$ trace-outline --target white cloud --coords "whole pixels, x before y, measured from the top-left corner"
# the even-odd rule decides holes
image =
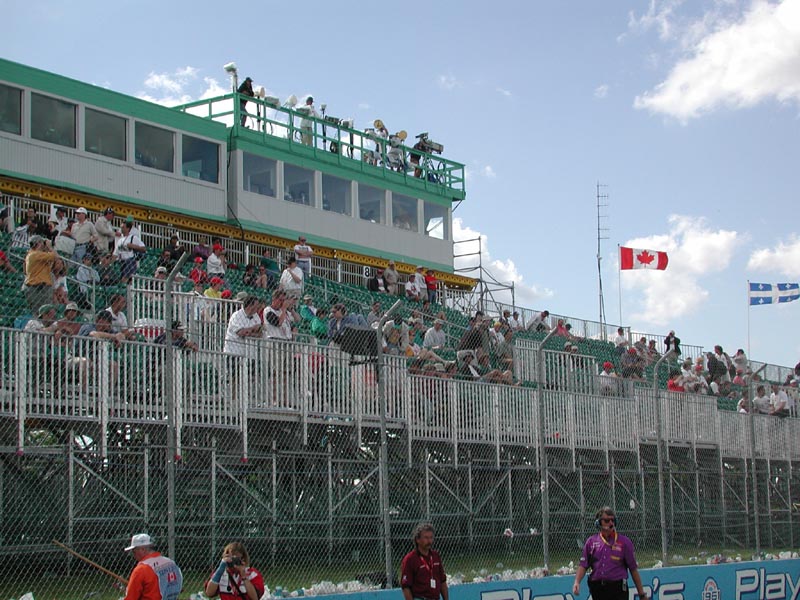
[[[667,325],[675,319],[699,309],[708,299],[709,293],[703,286],[703,280],[710,274],[724,271],[729,265],[734,252],[741,241],[741,235],[735,231],[710,229],[706,219],[672,214],[669,218],[669,232],[662,234],[632,239],[625,242],[622,246],[662,251],[667,251],[669,258],[669,265],[665,271],[627,271],[621,274],[624,304],[634,309],[630,319],[660,326]]]
[[[511,91],[503,88],[501,87],[497,87],[496,90],[498,93],[506,97],[510,97],[513,95]]]
[[[753,271],[762,271],[773,272],[793,278],[800,278],[800,238],[793,236],[786,242],[781,241],[773,248],[766,248],[758,249],[752,252],[747,265],[748,270]]]
[[[659,36],[663,41],[672,38],[674,28],[673,23],[674,11],[682,2],[682,0],[671,0],[658,2],[655,0],[651,0],[647,12],[637,18],[632,10],[629,14],[628,28],[634,32],[644,32],[654,28],[658,30]]]
[[[450,91],[461,85],[461,84],[454,75],[450,74],[440,74],[437,78],[437,83],[440,88],[446,91]]]
[[[171,73],[164,72],[160,73],[151,72],[144,81],[144,86],[150,91],[137,93],[138,97],[146,100],[164,105],[174,105],[188,102],[192,100],[192,94],[187,91],[187,87],[197,80],[199,72],[197,68],[188,66],[178,68]],[[207,85],[213,80],[206,77],[205,81]]]
[[[492,179],[496,178],[496,173],[491,165],[485,165],[482,170],[482,172],[483,176],[487,178]]]
[[[609,88],[609,84],[603,84],[595,88],[594,93],[594,97],[600,99],[606,98],[608,94]]]
[[[453,240],[461,243],[456,246],[457,254],[462,255],[455,259],[454,264],[455,269],[473,269],[461,272],[465,275],[471,277],[479,277],[480,273],[477,268],[480,262],[486,271],[500,283],[507,284],[514,283],[515,293],[515,301],[518,306],[532,307],[536,305],[540,299],[554,296],[552,290],[531,285],[525,282],[512,259],[495,259],[490,255],[488,237],[465,225],[461,218],[453,218]],[[512,300],[510,291],[502,290],[494,293],[494,300],[511,304]]]
[[[220,85],[216,79],[208,77],[204,77],[203,80],[206,85],[206,89],[200,95],[199,99],[204,99],[211,98],[227,94],[230,90],[225,86]],[[266,95],[270,95],[269,91]]]
[[[706,14],[698,20],[684,27],[683,32],[687,55],[674,66],[666,79],[650,91],[636,97],[634,107],[671,116],[684,122],[722,107],[735,109],[751,107],[761,102],[773,100],[783,103],[800,104],[800,0],[785,0],[779,3],[755,0],[748,11],[734,21],[730,21],[722,15],[720,7],[716,7],[716,12]],[[658,26],[662,36],[675,36],[667,15],[662,15]]]

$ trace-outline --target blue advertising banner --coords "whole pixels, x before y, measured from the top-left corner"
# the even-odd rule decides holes
[[[655,600],[800,600],[800,559],[790,559],[755,562],[727,563],[723,564],[652,569],[639,569],[643,584],[647,593]],[[583,600],[589,597],[586,579],[581,583],[581,595],[575,598],[571,591],[574,575],[522,580],[464,584],[450,587],[450,600]],[[325,596],[330,600],[402,600],[401,590],[395,590],[362,592]],[[631,581],[629,587],[629,599],[634,600],[638,595]]]

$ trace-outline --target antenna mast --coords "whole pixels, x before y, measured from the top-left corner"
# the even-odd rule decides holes
[[[608,234],[609,230],[602,219],[607,219],[608,215],[604,213],[604,209],[608,208],[608,193],[601,193],[601,189],[607,188],[598,181],[596,185],[596,201],[597,223],[597,252],[596,256],[597,260],[599,297],[599,319],[601,326],[602,338],[606,339],[606,317],[605,313],[601,263],[602,259],[601,250],[601,241],[609,239]]]

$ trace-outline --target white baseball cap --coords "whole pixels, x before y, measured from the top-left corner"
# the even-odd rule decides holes
[[[151,546],[153,545],[153,541],[149,535],[145,533],[140,533],[142,534],[137,534],[132,537],[130,545],[123,550],[127,552],[139,547]]]
[[[88,215],[88,212],[86,208],[82,207],[80,207],[74,212],[86,215]]]

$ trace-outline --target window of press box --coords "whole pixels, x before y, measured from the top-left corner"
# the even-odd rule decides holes
[[[363,184],[359,184],[358,193],[359,217],[364,220],[382,224],[385,224],[385,200],[386,194],[385,190],[368,186]]]
[[[417,199],[403,195],[392,193],[392,210],[393,226],[397,228],[418,232],[417,203]]]
[[[347,215],[351,214],[351,181],[338,178],[327,174],[322,174],[322,182],[323,210]]]
[[[276,197],[277,165],[277,161],[245,152],[243,155],[243,186],[244,190],[250,192],[272,197]]]
[[[85,108],[85,151],[124,161],[126,157],[127,138],[126,129],[127,119],[95,110],[90,108]]]
[[[135,164],[168,172],[174,172],[174,136],[173,132],[139,122],[135,122]]]
[[[288,164],[284,164],[284,200],[309,206],[313,205],[314,189],[314,172],[310,170]]]
[[[71,103],[38,94],[31,93],[31,138],[62,146],[76,148],[76,105]]]
[[[0,84],[0,131],[14,134],[21,135],[22,91],[19,89]]]
[[[218,184],[219,158],[219,144],[189,136],[184,134],[182,138],[182,175]]]
[[[449,233],[447,229],[447,208],[440,205],[428,202],[424,202],[424,211],[425,235],[438,239],[449,239]]]

